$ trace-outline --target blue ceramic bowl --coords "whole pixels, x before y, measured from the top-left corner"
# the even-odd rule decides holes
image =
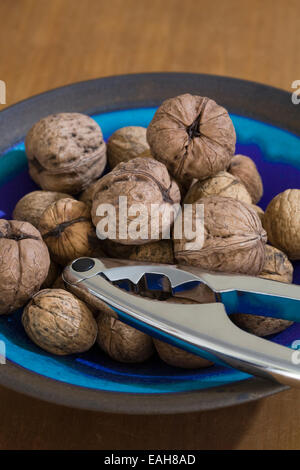
[[[0,113],[0,217],[10,219],[16,203],[23,195],[38,188],[29,177],[23,139],[27,131],[35,121],[52,112],[75,111],[89,113],[100,125],[106,139],[118,128],[130,125],[148,126],[156,108],[163,99],[185,92],[210,96],[230,110],[237,134],[237,152],[250,156],[255,161],[263,179],[265,193],[259,205],[264,209],[276,194],[288,188],[300,188],[300,122],[298,108],[292,104],[288,93],[253,83],[213,76],[188,74],[147,74],[115,77],[80,83],[49,92],[16,105]],[[114,362],[96,346],[87,353],[65,357],[57,357],[45,352],[31,342],[24,333],[20,319],[22,312],[18,311],[9,316],[0,316],[0,339],[6,347],[7,365],[0,365],[0,382],[16,390],[54,402],[84,408],[127,413],[170,413],[222,407],[255,399],[284,389],[284,387],[255,378],[233,369],[217,366],[200,370],[185,370],[168,366],[156,356],[141,365],[127,365]],[[285,331],[268,339],[287,346],[300,337],[300,325],[295,323]],[[295,283],[300,283],[300,265],[295,263]]]

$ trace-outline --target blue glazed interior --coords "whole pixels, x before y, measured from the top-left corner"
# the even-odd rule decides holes
[[[20,322],[21,310],[12,315],[0,317],[0,340],[5,341],[7,358],[11,361],[31,371],[50,378],[80,386],[109,391],[144,393],[164,393],[186,391],[203,389],[228,383],[248,379],[248,375],[235,370],[219,366],[198,370],[184,370],[167,366],[157,356],[140,365],[131,365],[119,364],[100,351],[97,346],[87,353],[61,358],[46,353],[32,343],[26,336]],[[288,188],[300,188],[300,138],[281,129],[237,115],[232,116],[237,133],[237,145],[236,152],[248,155],[254,159],[263,178],[265,192],[260,204],[263,209],[276,194]],[[37,188],[28,175],[26,157],[23,142],[16,145],[0,157],[0,217],[9,219],[16,202],[25,194]],[[156,109],[148,108],[113,112],[92,116],[100,125],[106,139],[117,129],[124,126],[135,125],[147,126]],[[294,324],[285,331],[269,339],[289,347],[295,339],[300,339],[300,324]],[[300,264],[295,262],[295,273],[294,282],[300,284]]]

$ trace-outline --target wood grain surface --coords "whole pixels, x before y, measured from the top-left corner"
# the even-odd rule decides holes
[[[211,73],[253,80],[290,90],[292,81],[300,78],[298,42],[299,34],[299,1],[290,0],[114,0],[0,0],[0,79],[7,83],[7,105],[49,89],[77,81],[123,73],[155,71],[178,71]],[[0,388],[0,449],[215,449],[300,449],[300,391],[288,391],[257,402],[223,410],[192,414],[165,416],[124,416],[86,412],[52,405]]]

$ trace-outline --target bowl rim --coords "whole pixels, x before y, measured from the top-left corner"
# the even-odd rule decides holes
[[[6,387],[22,394],[56,404],[74,408],[118,414],[143,415],[188,413],[216,409],[238,405],[260,399],[288,389],[289,387],[281,385],[256,377],[218,387],[214,387],[204,390],[158,394],[114,392],[87,388],[55,380],[30,371],[8,360],[6,366],[2,365],[0,383]]]
[[[150,73],[119,75],[82,81],[47,91],[10,106],[0,112],[0,154],[21,141],[35,122],[48,114],[63,112],[81,112],[89,114],[103,113],[125,109],[158,106],[165,98],[188,92],[212,97],[231,112],[267,123],[300,136],[300,108],[292,104],[290,93],[277,88],[251,81],[217,75],[177,72],[156,72]],[[191,412],[221,408],[246,403],[290,388],[255,377],[221,386],[196,391],[147,394],[139,393],[111,392],[82,387],[51,379],[33,372],[7,360],[6,365],[1,365],[0,384],[21,393],[57,404],[89,410],[129,414],[170,414]]]

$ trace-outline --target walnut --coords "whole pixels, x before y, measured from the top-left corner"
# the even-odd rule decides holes
[[[146,128],[138,126],[130,126],[119,129],[112,134],[108,140],[107,145],[107,150],[108,162],[111,169],[121,162],[125,162],[138,157],[142,153],[149,150],[149,146],[147,142],[146,133]]]
[[[129,259],[139,261],[148,261],[154,263],[173,264],[175,263],[173,249],[173,245],[172,240],[161,240],[161,241],[149,243],[144,245],[139,245],[134,248],[133,252],[129,255]]]
[[[176,179],[175,180],[178,185],[180,192],[182,200],[184,200],[189,190],[198,180],[194,178],[185,178],[184,180],[180,180]]]
[[[55,289],[60,289],[65,290],[70,292],[77,298],[84,302],[92,313],[95,318],[96,318],[99,312],[99,304],[111,314],[115,314],[115,312],[103,302],[99,300],[96,306],[94,301],[95,297],[90,294],[89,295],[84,291],[77,286],[70,288],[68,284],[64,282],[62,274],[60,274],[50,288]]]
[[[90,212],[87,206],[82,202],[72,199],[66,198],[53,203],[45,210],[40,220],[39,228],[44,240],[48,246],[52,259],[59,264],[65,265],[76,258],[83,256],[93,256],[98,242],[93,225],[90,218]]]
[[[118,165],[108,174],[102,178],[94,196],[91,214],[93,222],[96,227],[99,237],[106,237],[113,241],[128,245],[134,245],[147,243],[160,239],[170,228],[177,213],[179,209],[180,193],[178,186],[170,177],[166,168],[162,163],[150,158],[137,158]],[[113,214],[112,221],[107,215],[101,216],[95,214],[101,204],[108,204],[115,207],[116,221]],[[163,224],[160,217],[151,224],[151,211],[156,203],[164,217]],[[130,213],[130,209],[133,204],[139,204],[144,210]],[[106,229],[110,223],[106,220],[111,221],[111,226],[115,227],[115,233]],[[125,209],[119,205],[121,195],[125,200]],[[119,223],[120,218],[124,220],[121,227]],[[126,202],[128,211],[126,218]]]
[[[98,332],[97,341],[102,350],[106,352],[112,359],[125,363],[138,363],[143,362],[149,358],[153,354],[154,350],[152,338],[144,333],[118,320],[105,312],[101,312],[98,318]]]
[[[266,245],[266,252],[265,261],[262,270],[259,275],[259,277],[287,283],[292,283],[293,279],[293,265],[285,254],[279,250],[269,245]]]
[[[300,189],[289,189],[274,197],[266,209],[263,221],[264,228],[267,232],[269,241],[272,245],[286,253],[291,260],[300,260]]]
[[[71,198],[73,197],[65,193],[61,193],[52,191],[34,191],[27,194],[18,201],[13,212],[13,219],[22,221],[26,221],[38,228],[40,218],[45,209],[52,203],[60,199],[65,198]]]
[[[242,329],[257,336],[262,337],[278,333],[288,328],[293,322],[286,320],[260,316],[256,315],[239,314],[235,314],[230,316],[230,318],[233,322],[235,324]]]
[[[7,314],[23,306],[40,288],[47,276],[50,264],[50,260],[47,247],[43,241],[41,235],[37,229],[27,222],[15,221],[9,221],[2,219],[0,221],[0,288],[1,292],[0,301],[0,314]]]
[[[61,269],[59,265],[54,262],[55,261],[50,260],[50,265],[47,276],[41,287],[43,289],[52,287],[57,279],[61,272]]]
[[[247,189],[252,199],[253,204],[257,204],[261,198],[263,194],[263,185],[262,180],[255,164],[253,160],[247,156],[241,155],[235,155],[232,159],[229,167],[228,172],[240,179]]]
[[[91,311],[96,317],[99,311],[106,313],[111,316],[117,318],[116,312],[103,301],[99,299],[90,293],[81,283],[70,285],[63,280],[58,278],[53,287],[61,288],[66,290],[70,292],[85,303]]]
[[[258,336],[265,336],[277,333],[284,330],[292,324],[293,322],[286,320],[269,317],[265,317],[256,315],[242,314],[238,313],[230,316],[231,320],[238,326],[247,331]],[[264,265],[259,277],[286,283],[291,283],[293,279],[293,267],[285,254],[273,247],[266,245],[266,257]]]
[[[217,196],[212,196],[198,200],[192,204],[192,217],[194,222],[196,215],[196,204],[204,204],[204,242],[202,248],[198,249],[191,249],[185,245],[194,241],[192,240],[187,240],[185,236],[180,239],[175,239],[174,245],[175,257],[179,263],[193,265],[211,271],[231,272],[243,273],[251,275],[256,275],[260,273],[264,264],[265,256],[266,233],[262,227],[261,222],[256,212],[252,207],[234,199]]]
[[[82,203],[83,201],[91,210],[94,194],[97,190],[98,184],[99,186],[100,179],[99,179],[94,182],[85,190],[80,194],[79,199]]]
[[[184,94],[164,101],[155,114],[147,130],[147,137],[151,152],[156,159],[165,163],[171,174],[179,181],[183,181],[187,178],[197,178],[198,180],[213,176],[228,167],[235,150],[236,136],[233,124],[227,111],[209,98]]]
[[[264,212],[263,209],[262,210],[259,206],[252,204],[252,208],[256,211],[263,225]]]
[[[26,152],[28,159],[30,176],[43,190],[60,191],[72,194],[76,194],[88,187],[90,183],[101,175],[106,165],[106,146],[104,142],[102,132],[98,124],[91,117],[78,113],[62,113],[50,115],[42,119],[33,126],[27,135],[25,142]]]
[[[83,302],[67,291],[60,289],[44,289],[36,294],[25,308],[22,317],[22,321],[25,331],[32,341],[43,349],[51,353],[59,355],[65,355],[85,352],[91,348],[96,340],[97,332],[97,325],[90,310]]]
[[[186,203],[192,203],[196,201],[201,198],[214,195],[217,195],[225,197],[230,197],[245,203],[251,204],[252,200],[250,195],[244,185],[234,176],[227,172],[221,172],[216,175],[212,177],[199,181],[192,185],[187,194],[184,201]]]
[[[169,344],[162,341],[154,338],[153,341],[158,354],[163,361],[172,366],[191,369],[192,368],[202,368],[207,367],[213,364],[213,363],[201,357]],[[165,302],[187,304],[200,303],[189,299],[171,297],[171,298],[166,300]],[[211,295],[206,295],[201,303],[208,303],[215,302],[215,296],[211,290]]]
[[[136,249],[136,245],[124,245],[120,243],[114,242],[108,239],[104,239],[106,240],[102,240],[101,246],[103,247],[104,252],[107,257],[121,259],[129,259],[130,256],[132,252]]]
[[[154,158],[149,147],[148,148],[138,155],[138,157],[149,158]]]

